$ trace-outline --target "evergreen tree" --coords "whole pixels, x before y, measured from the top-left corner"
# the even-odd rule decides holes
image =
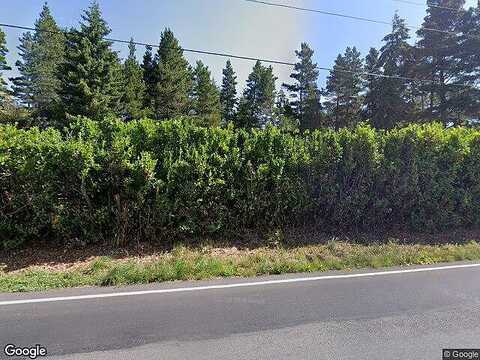
[[[124,82],[124,87],[122,97],[120,102],[122,109],[122,114],[124,118],[128,120],[141,118],[145,112],[143,111],[146,88],[143,77],[143,71],[136,58],[136,48],[133,39],[131,39],[129,45],[129,54],[123,66]]]
[[[216,126],[220,125],[221,115],[220,93],[215,83],[207,66],[206,66],[200,61],[198,61],[194,70],[192,94],[193,106],[193,110],[197,116],[206,121],[209,126]]]
[[[220,99],[222,108],[222,116],[224,120],[228,122],[234,120],[237,102],[237,92],[236,87],[237,85],[236,76],[230,61],[229,59],[224,70],[223,68],[223,77],[221,91]]]
[[[295,65],[294,70],[290,77],[295,80],[295,83],[290,85],[286,84],[282,85],[290,92],[290,96],[294,99],[290,104],[302,129],[310,129],[319,127],[320,123],[320,109],[319,92],[317,84],[319,73],[317,66],[312,60],[314,52],[306,43],[302,43],[300,51],[295,52],[299,60]]]
[[[10,70],[10,68],[7,63],[6,56],[8,52],[6,45],[5,33],[3,32],[1,28],[0,29],[0,107],[2,107],[8,93],[7,85],[4,79],[3,78],[3,71]]]
[[[289,117],[293,119],[295,119],[295,112],[291,104],[290,100],[282,89],[281,88],[278,92],[276,102],[276,108],[281,115]]]
[[[361,106],[362,102],[361,95],[363,88],[362,71],[363,73],[363,63],[360,52],[354,47],[353,48],[347,47],[344,55],[338,55],[333,68],[327,80],[327,86],[324,94],[327,99],[325,105],[328,111],[329,119],[329,125],[335,128],[349,127],[353,126],[360,120]]]
[[[254,127],[263,127],[268,123],[273,122],[273,113],[276,95],[275,88],[275,82],[277,78],[273,74],[273,69],[271,66],[265,68],[260,61],[257,61],[252,72],[249,76],[247,82],[239,107],[239,113],[236,120],[239,127],[251,128]]]
[[[10,79],[12,82],[12,91],[13,95],[18,101],[22,105],[28,108],[32,108],[34,105],[34,85],[33,87],[34,59],[33,51],[34,43],[33,37],[30,32],[22,33],[22,37],[18,39],[20,43],[18,47],[20,59],[16,61],[15,64],[20,74],[19,76]]]
[[[60,68],[63,63],[64,59],[65,37],[56,24],[47,5],[45,3],[35,26],[36,30],[33,36],[30,32],[24,33],[20,39],[19,52],[20,58],[16,63],[20,76],[11,79],[12,83],[13,94],[21,104],[34,110],[34,116],[38,121],[38,117],[49,118],[59,106],[60,99],[59,94],[61,83],[59,77]]]
[[[0,27],[0,124],[14,124],[19,128],[30,125],[29,122],[29,112],[25,109],[18,106],[17,105],[12,97],[11,91],[7,88],[7,84],[3,78],[3,74],[2,71],[7,71],[12,69],[8,66],[6,57],[8,50],[6,46],[5,35]]]
[[[429,104],[425,116],[429,119],[440,118],[445,124],[458,121],[460,116],[451,102],[459,88],[453,84],[459,79],[459,70],[457,66],[459,62],[459,45],[458,24],[463,16],[465,0],[429,0],[429,7],[421,29],[417,33],[419,40],[417,44],[417,57],[419,62],[415,70],[415,76],[430,81],[422,87],[422,91],[429,93]],[[441,31],[431,31],[435,29]]]
[[[33,104],[39,115],[49,117],[58,106],[60,102],[60,96],[61,82],[59,78],[60,67],[63,65],[65,52],[65,36],[56,23],[46,3],[45,3],[39,17],[35,25],[36,31],[33,37],[32,60],[32,80]]]
[[[293,108],[292,107],[289,99],[283,90],[284,89],[280,89],[277,95],[276,103],[274,112],[275,112],[276,125],[286,131],[294,131],[298,129],[299,123],[297,119]]]
[[[363,116],[364,119],[370,119],[373,123],[377,123],[381,109],[382,96],[381,85],[381,78],[372,74],[382,75],[381,68],[379,62],[379,51],[375,48],[372,47],[365,59],[365,72],[373,75],[367,75],[366,87],[366,91],[364,103]]]
[[[191,89],[192,82],[192,78],[188,63],[183,55],[183,51],[173,33],[170,29],[165,29],[161,36],[160,45],[158,51],[158,63],[156,73],[156,77],[157,81],[154,100],[156,117],[159,119],[166,119],[181,115],[186,113],[189,103],[189,93]]]
[[[111,49],[111,42],[104,39],[111,31],[102,16],[99,4],[95,0],[84,13],[80,25],[80,30],[73,29],[67,36],[67,46],[65,67],[63,71],[62,86],[62,99],[64,108],[68,114],[88,116],[97,119],[102,119],[105,115],[118,112],[122,86],[121,67],[117,53]]]
[[[480,80],[480,41],[480,0],[475,8],[470,8],[464,15],[457,25],[457,32],[461,34],[458,46],[458,58],[457,67],[458,73],[455,81],[457,85],[464,84],[468,86],[458,86],[455,93],[450,100],[453,108],[460,114],[463,109],[463,114],[466,119],[465,123],[468,124],[473,120],[477,122],[480,121],[480,90],[475,86]],[[463,123],[461,121],[456,122]]]
[[[409,37],[409,32],[404,20],[395,14],[392,24],[392,32],[386,36],[383,40],[385,44],[382,48],[379,60],[380,64],[383,68],[383,74],[391,78],[381,78],[380,85],[383,96],[380,108],[381,113],[376,118],[377,122],[373,123],[379,128],[391,128],[403,121],[409,121],[413,113],[413,105],[407,96],[408,84],[405,80],[399,79],[401,77],[407,77],[409,74],[411,59],[413,52],[411,47],[408,42]]]
[[[386,77],[368,76],[367,86],[368,90],[365,99],[365,104],[364,113],[371,121],[374,126],[378,128],[388,129],[403,121],[407,121],[411,120],[413,112],[413,104],[407,94],[409,88],[409,84],[401,78],[409,76],[409,68],[411,63],[412,51],[411,47],[408,43],[409,36],[408,29],[405,24],[405,21],[395,14],[393,21],[392,32],[383,39],[385,45],[380,49],[380,54],[374,49],[372,49],[366,59],[367,72],[381,74]]]
[[[152,109],[153,111],[153,106],[155,97],[157,81],[156,76],[156,70],[158,65],[158,61],[153,55],[152,51],[152,47],[147,45],[145,53],[143,59],[142,67],[143,71],[143,79],[146,87],[146,91],[144,99],[144,107],[147,109]]]

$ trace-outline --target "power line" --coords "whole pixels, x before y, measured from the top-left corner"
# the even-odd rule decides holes
[[[293,10],[316,13],[324,15],[337,17],[366,22],[392,26],[393,25],[392,21],[388,21],[356,16],[340,13],[308,8],[301,7],[290,5],[283,4],[260,0],[243,0],[243,1],[256,4],[282,8]],[[444,34],[456,36],[457,33],[445,30],[415,26],[406,24],[405,27],[415,30],[421,30],[429,32],[442,33]],[[467,37],[478,38],[478,36],[474,36],[466,34]]]
[[[200,50],[185,48],[181,47],[182,51],[187,52],[201,54],[205,55],[218,56],[238,59],[242,60],[259,61],[266,63],[276,64],[281,65],[293,66],[296,64],[284,61],[265,59],[253,57],[232,54],[216,52]],[[40,30],[35,28],[17,25],[2,23],[0,23],[0,27],[4,27],[17,29],[31,31],[40,31],[55,34],[68,34],[69,31]],[[115,43],[128,44],[131,42],[127,40],[109,38],[105,38],[106,41],[114,42]],[[149,46],[153,48],[159,48],[159,45],[155,44],[151,44],[142,42],[138,42],[134,41],[133,44],[140,46]]]
[[[278,60],[265,59],[254,57],[218,52],[193,49],[180,47],[181,51],[199,54],[215,56],[252,61],[258,61],[266,63],[289,66],[295,66],[295,63]],[[421,82],[431,84],[435,84],[435,81],[426,79],[422,79],[399,76],[386,75],[382,74],[368,72],[348,70],[337,66],[335,69],[326,67],[322,67],[316,66],[319,70],[332,72],[335,71],[363,76],[368,76],[389,79],[393,79],[414,82]],[[12,28],[17,29],[31,31],[39,31],[54,34],[68,34],[69,31],[40,30],[33,27],[29,27],[4,23],[0,23],[0,27]],[[124,44],[128,44],[132,41],[110,38],[104,38],[107,41]],[[133,44],[140,46],[148,46],[154,48],[159,48],[159,45],[133,41]],[[466,88],[470,87],[476,89],[476,87],[469,84],[446,84],[452,86],[457,86]]]
[[[317,13],[325,15],[338,17],[367,22],[385,25],[392,25],[392,22],[390,21],[379,20],[356,16],[345,14],[338,13],[327,11],[315,9],[300,7],[292,5],[281,4],[279,3],[275,3],[259,0],[242,0],[244,1],[264,5],[275,7],[279,7],[283,8],[296,10],[300,11]]]
[[[421,3],[413,1],[407,0],[392,0],[390,1],[401,3],[418,6],[426,7],[435,8],[443,10],[447,10],[456,12],[460,12],[463,10],[459,9],[453,8],[437,5],[431,4],[431,3],[427,1],[427,3]]]

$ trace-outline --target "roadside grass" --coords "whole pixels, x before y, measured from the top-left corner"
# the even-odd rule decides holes
[[[364,268],[379,268],[397,266],[417,265],[470,260],[480,260],[480,244],[474,241],[459,245],[405,245],[392,242],[384,244],[365,245],[331,241],[326,244],[291,248],[261,248],[253,250],[236,250],[229,252],[219,252],[213,247],[196,248],[192,249],[179,245],[171,251],[160,254],[154,258],[145,258],[115,259],[108,257],[98,257],[74,268],[60,271],[36,267],[10,272],[0,270],[0,292],[16,292],[41,291],[50,289],[89,286],[117,286],[181,280],[197,280],[227,277],[251,277],[261,275],[339,270],[350,270]]]

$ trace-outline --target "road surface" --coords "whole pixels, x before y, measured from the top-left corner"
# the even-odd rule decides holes
[[[379,274],[371,270],[354,273],[330,273],[188,283],[172,283],[130,288],[74,289],[32,294],[0,294],[0,325],[1,359],[4,346],[9,343],[19,346],[44,345],[51,359],[255,359],[442,359],[442,348],[480,348],[480,268],[469,262],[439,267],[417,267],[418,272],[403,272],[403,270]],[[31,303],[27,301],[39,299],[46,302]],[[188,287],[201,287],[192,290]]]

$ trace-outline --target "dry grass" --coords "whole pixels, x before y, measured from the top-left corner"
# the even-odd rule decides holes
[[[209,246],[193,248],[178,246],[171,250],[145,255],[134,254],[114,257],[106,256],[88,256],[79,261],[66,264],[58,263],[27,266],[21,269],[0,271],[0,291],[7,292],[33,291],[67,287],[125,285],[180,280],[195,280],[225,277],[248,277],[260,275],[337,270],[350,270],[362,268],[377,268],[393,266],[404,266],[418,264],[432,264],[445,262],[469,260],[480,260],[480,244],[474,241],[458,245],[413,245],[390,242],[382,244],[365,245],[334,241],[319,245],[309,245],[293,248],[279,246],[250,249],[246,248],[226,247],[221,248]]]

